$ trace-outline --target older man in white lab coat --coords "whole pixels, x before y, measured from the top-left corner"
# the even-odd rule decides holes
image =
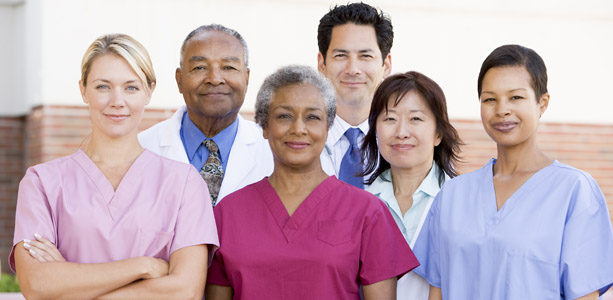
[[[220,25],[213,24],[199,27],[187,36],[182,46],[180,66],[176,71],[176,79],[179,90],[183,95],[186,105],[182,107],[169,119],[159,123],[139,134],[139,140],[144,148],[171,159],[191,164],[199,171],[209,187],[212,204],[216,204],[227,195],[272,173],[273,167],[272,155],[267,141],[263,138],[261,128],[256,124],[241,117],[238,113],[243,103],[249,80],[248,53],[246,42],[238,32]]]

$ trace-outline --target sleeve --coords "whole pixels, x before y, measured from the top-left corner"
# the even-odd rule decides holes
[[[613,282],[613,231],[604,196],[595,181],[588,175],[587,180],[580,180],[571,196],[572,208],[569,210],[563,236],[560,264],[561,288],[566,299],[574,299],[599,290],[601,295],[606,292]]]
[[[377,210],[372,216],[370,221],[365,222],[365,227],[362,233],[360,259],[361,263],[360,272],[360,277],[362,285],[368,285],[394,277],[400,277],[419,265],[413,253],[399,229],[388,209],[383,202],[377,199]]]
[[[211,203],[209,199],[209,193],[206,184],[196,170],[190,166],[185,184],[180,206],[175,226],[175,231],[170,253],[182,248],[195,245],[206,244],[210,245],[209,250],[210,258],[218,247],[219,243],[216,226]]]
[[[49,202],[48,196],[43,186],[41,177],[34,167],[30,167],[27,171],[19,186],[17,203],[15,217],[15,228],[13,242],[13,247],[9,256],[9,264],[12,271],[16,271],[15,267],[14,254],[16,244],[26,239],[34,239],[34,233],[38,233],[56,245],[56,231],[54,223],[53,211]],[[50,178],[52,181],[56,178]]]
[[[212,284],[223,286],[230,286],[231,284],[227,275],[224,263],[223,256],[223,248],[219,248],[214,255],[211,265],[208,271],[207,279],[207,283]],[[223,235],[223,226],[222,222],[221,211],[224,203],[220,203],[215,210],[215,216],[217,224],[218,233],[221,241]]]
[[[420,266],[415,269],[415,273],[423,277],[429,284],[441,288],[439,240],[439,216],[440,216],[438,204],[441,200],[438,197],[442,197],[443,191],[442,189],[435,199],[423,225],[422,229],[414,246],[413,250],[420,264]]]

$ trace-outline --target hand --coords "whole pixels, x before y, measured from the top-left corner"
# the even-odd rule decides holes
[[[142,257],[146,259],[147,265],[147,272],[143,279],[152,279],[161,277],[169,274],[169,266],[168,262],[162,259],[150,257]]]
[[[45,238],[36,233],[34,235],[37,240],[24,239],[23,244],[24,248],[29,252],[32,257],[41,262],[56,262],[54,261],[64,262],[66,261],[55,245]]]

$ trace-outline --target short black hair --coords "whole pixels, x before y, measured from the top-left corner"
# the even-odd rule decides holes
[[[358,25],[369,25],[374,27],[378,45],[382,55],[383,61],[390,52],[393,42],[393,28],[390,17],[382,11],[362,2],[359,3],[353,3],[345,5],[337,5],[321,18],[318,27],[318,43],[319,51],[322,55],[325,63],[326,56],[330,43],[333,28],[338,25],[343,25],[348,23],[352,23]]]
[[[547,87],[547,83],[548,79],[546,66],[542,58],[532,49],[519,45],[504,45],[493,50],[483,62],[478,78],[478,97],[481,97],[483,79],[488,70],[492,68],[512,66],[524,67],[531,76],[531,86],[535,93],[536,101],[539,102],[542,95],[548,92]]]

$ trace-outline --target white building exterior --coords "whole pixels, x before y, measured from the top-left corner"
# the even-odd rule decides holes
[[[193,29],[203,24],[218,23],[237,30],[245,37],[250,49],[251,80],[243,111],[252,111],[257,91],[265,76],[284,64],[305,64],[315,67],[317,54],[316,31],[319,19],[334,5],[347,3],[318,0],[276,0],[258,1],[236,0],[217,1],[171,0],[0,0],[0,116],[26,116],[34,105],[78,105],[82,103],[77,85],[80,75],[80,61],[88,45],[97,37],[105,33],[118,32],[127,33],[143,43],[150,53],[158,79],[157,87],[150,105],[154,107],[173,108],[183,103],[174,81],[174,71],[178,64],[180,46],[186,35]],[[613,83],[613,0],[471,0],[465,1],[443,0],[373,0],[365,2],[380,8],[391,16],[395,33],[392,60],[393,73],[414,70],[422,72],[437,81],[446,93],[451,119],[479,119],[479,111],[476,92],[476,78],[482,61],[495,47],[505,44],[516,43],[535,49],[544,59],[549,69],[549,89],[552,96],[549,111],[542,117],[545,122],[612,124],[613,96],[608,92]]]

